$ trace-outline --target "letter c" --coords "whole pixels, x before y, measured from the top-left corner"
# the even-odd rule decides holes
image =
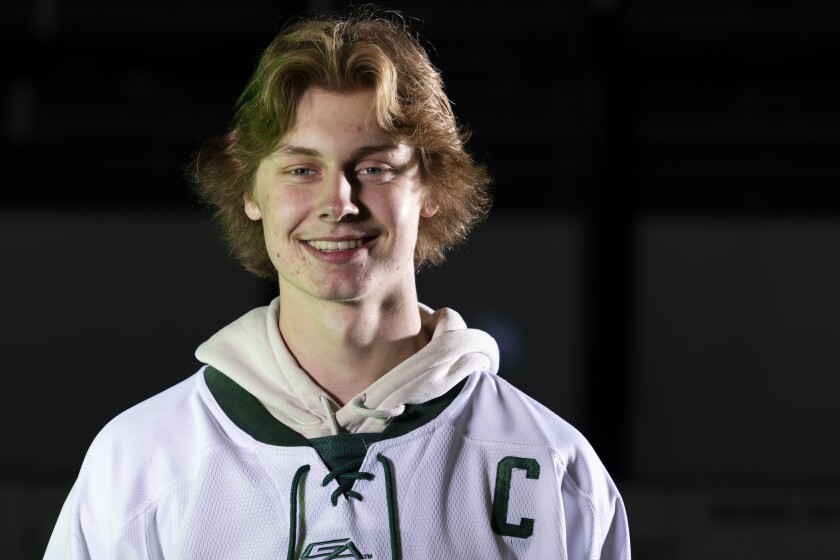
[[[540,475],[540,466],[536,459],[507,456],[498,463],[496,476],[495,489],[491,519],[491,527],[494,532],[500,535],[522,538],[528,538],[533,534],[534,524],[534,518],[521,518],[518,525],[507,522],[512,474],[513,469],[525,470],[527,479],[538,479]]]

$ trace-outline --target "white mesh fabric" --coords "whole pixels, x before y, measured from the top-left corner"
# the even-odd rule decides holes
[[[335,507],[329,499],[338,482],[320,486],[328,470],[312,447],[281,447],[259,443],[226,418],[198,375],[118,417],[97,438],[86,459],[75,491],[66,508],[70,522],[60,522],[46,558],[139,558],[252,560],[285,558],[289,533],[289,505],[292,477],[303,464],[311,467],[301,482],[297,520],[297,553],[315,557],[323,550],[349,543],[374,560],[391,558],[385,481],[377,453],[387,457],[393,469],[393,493],[402,558],[629,560],[629,543],[623,506],[614,485],[584,438],[573,428],[496,376],[474,373],[460,395],[439,417],[403,436],[378,442],[370,446],[361,469],[374,475],[374,480],[358,480],[353,488],[363,496],[363,501],[340,499]],[[495,534],[491,525],[498,466],[508,456],[538,463],[539,477],[526,479],[523,469],[511,469],[508,508],[504,522],[516,526],[526,517],[534,520],[533,534],[526,537]]]

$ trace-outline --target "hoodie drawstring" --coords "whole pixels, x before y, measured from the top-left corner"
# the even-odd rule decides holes
[[[363,495],[350,489],[355,480],[371,480],[375,478],[374,474],[360,471],[351,472],[361,466],[363,458],[329,472],[321,484],[325,486],[331,481],[336,479],[339,483],[339,487],[332,493],[331,498],[332,505],[336,506],[339,495],[344,495],[346,499],[352,498],[363,501]],[[400,560],[401,556],[399,548],[400,544],[398,537],[392,468],[389,460],[383,454],[377,454],[376,459],[382,466],[384,475],[391,555],[391,560]],[[287,555],[287,560],[295,560],[297,525],[297,503],[301,490],[301,480],[304,474],[310,470],[310,465],[303,465],[297,469],[292,479],[291,490],[289,539]]]
[[[403,404],[391,409],[370,409],[365,407],[366,394],[360,394],[351,401],[355,412],[362,416],[383,419],[390,419],[401,415],[405,410],[405,405]]]
[[[328,396],[322,393],[321,393],[319,397],[326,416],[329,422],[332,435],[338,435],[340,431],[333,411],[330,404],[330,400]]]

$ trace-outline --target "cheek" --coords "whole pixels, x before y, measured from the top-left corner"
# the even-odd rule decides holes
[[[277,193],[265,198],[264,205],[264,221],[275,236],[282,236],[284,232],[288,233],[298,227],[301,222],[306,218],[306,205],[304,200],[299,196],[289,196],[290,193]]]
[[[275,201],[265,201],[272,205],[264,209],[262,222],[263,228],[263,233],[267,249],[276,267],[278,267],[280,260],[284,261],[284,266],[288,268],[289,264],[298,257],[294,256],[291,236],[295,226],[292,216],[287,213],[288,206],[277,206]]]
[[[409,227],[419,222],[420,202],[418,197],[401,193],[393,193],[385,202],[383,210],[388,213],[390,221],[398,226],[405,227]]]
[[[419,224],[419,209],[413,201],[407,201],[403,200],[401,204],[394,206],[392,210],[391,220],[394,238],[394,244],[407,252],[413,253],[413,248],[416,242]]]

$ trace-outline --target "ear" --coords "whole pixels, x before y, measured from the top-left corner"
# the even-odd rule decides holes
[[[420,216],[423,218],[430,218],[436,214],[439,209],[439,205],[432,201],[426,200],[428,201],[424,201],[420,210]]]
[[[251,220],[255,221],[259,221],[262,217],[261,212],[257,204],[253,199],[250,193],[246,193],[243,198],[244,200],[244,210],[246,214]]]

